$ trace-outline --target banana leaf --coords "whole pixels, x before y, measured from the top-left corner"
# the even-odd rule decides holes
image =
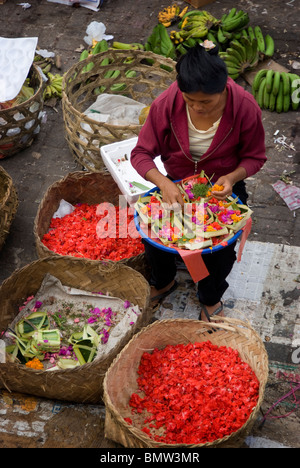
[[[196,250],[205,248],[213,246],[212,245],[212,240],[210,239],[203,239],[197,238],[186,240],[188,239],[182,238],[176,245],[180,248],[184,248],[190,250]]]
[[[97,349],[95,345],[91,339],[84,339],[86,340],[82,340],[78,341],[74,346],[73,344],[73,350],[81,366],[82,365],[91,362],[92,362],[97,352]]]
[[[85,325],[82,332],[76,332],[71,335],[69,341],[73,346],[73,350],[81,366],[82,365],[91,361],[95,358],[97,351],[98,346],[100,342],[100,337],[89,325]]]
[[[152,33],[148,38],[145,44],[145,50],[154,52],[154,53],[165,56],[165,57],[169,57],[174,60],[176,57],[176,50],[174,45],[166,29],[163,25],[159,23],[153,29]]]
[[[57,368],[60,369],[67,369],[76,367],[80,366],[80,364],[78,360],[65,358],[60,358],[57,363]]]
[[[49,329],[50,323],[49,318],[46,312],[39,312],[39,311],[31,314],[24,318],[16,324],[15,330],[18,337],[24,338],[28,338],[32,336],[37,330],[44,329],[42,330]]]
[[[33,359],[35,357],[42,360],[44,356],[36,350],[32,349],[32,339],[22,338],[19,337],[15,334],[10,332],[9,335],[15,339],[15,344],[9,346],[5,349],[10,355],[13,361],[17,361],[22,363],[26,363],[29,359]]]
[[[33,352],[40,353],[53,352],[51,353],[59,352],[61,343],[59,329],[52,329],[50,330],[39,330],[34,333],[31,345],[31,349]]]

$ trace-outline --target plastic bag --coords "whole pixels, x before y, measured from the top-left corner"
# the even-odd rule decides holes
[[[107,123],[113,125],[139,125],[139,117],[142,109],[146,107],[145,105],[127,97],[119,95],[114,95],[104,93],[97,97],[96,101],[84,113],[90,118],[99,122]]]
[[[71,214],[75,209],[75,207],[71,204],[63,199],[60,202],[60,204],[58,210],[54,213],[53,218],[62,218],[66,215]]]

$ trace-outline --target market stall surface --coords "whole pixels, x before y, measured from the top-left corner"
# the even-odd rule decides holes
[[[243,447],[299,447],[299,426],[300,292],[299,285],[300,261],[299,210],[291,211],[273,188],[273,184],[280,179],[299,186],[300,140],[300,122],[299,111],[279,114],[263,111],[268,161],[261,172],[248,180],[249,203],[254,212],[254,225],[240,263],[236,264],[230,276],[230,286],[224,298],[226,316],[248,319],[264,341],[270,360],[270,375],[261,415]],[[84,39],[86,28],[93,20],[105,23],[107,33],[122,42],[144,42],[156,24],[158,12],[167,5],[155,0],[151,3],[115,0],[105,0],[99,12],[39,0],[32,0],[27,10],[12,0],[7,0],[0,8],[1,36],[6,37],[38,37],[38,47],[56,52],[61,58],[61,74],[79,60],[80,50],[86,46]],[[50,185],[70,172],[83,169],[73,159],[65,139],[61,105],[59,100],[46,107],[41,133],[31,147],[8,159],[1,160],[1,165],[11,175],[18,192],[20,205],[5,246],[0,255],[0,281],[5,280],[15,270],[37,259],[33,230],[33,224],[39,204],[46,190]],[[113,448],[117,445],[104,437],[105,408],[100,405],[84,405],[41,399],[28,395],[13,393],[3,388],[0,392],[0,447],[58,447]],[[298,35],[300,16],[296,2],[270,2],[263,0],[258,4],[245,0],[241,0],[233,5],[230,0],[214,1],[204,8],[218,17],[234,6],[248,11],[252,24],[258,24],[274,38],[276,44],[275,61],[289,70],[298,73],[293,67],[300,60],[299,39]],[[182,266],[178,269],[179,289],[166,299],[153,315],[156,319],[180,317],[193,318],[199,316],[193,283]],[[238,79],[240,84],[250,90],[249,85],[242,79]],[[188,5],[180,0],[181,7]]]

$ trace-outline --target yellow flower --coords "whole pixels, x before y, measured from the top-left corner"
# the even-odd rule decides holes
[[[44,369],[44,367],[40,360],[37,358],[33,358],[32,360],[27,362],[26,365],[26,367],[40,370]]]
[[[235,215],[237,214],[233,214],[232,213],[231,218],[233,222],[238,222],[242,220],[242,217],[240,216]]]

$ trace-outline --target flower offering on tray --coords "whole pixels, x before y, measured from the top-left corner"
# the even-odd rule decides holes
[[[225,200],[219,200],[212,195],[212,191],[220,191],[224,188],[213,184],[203,171],[198,175],[192,176],[177,183],[184,201],[184,208],[170,209],[163,203],[161,193],[157,190],[150,195],[142,197],[136,202],[135,208],[141,220],[149,228],[149,235],[155,239],[159,239],[165,246],[172,246],[192,250],[215,246],[226,242],[245,226],[247,219],[251,217],[252,212],[246,205],[240,204],[238,198],[229,197]]]
[[[137,382],[138,388],[136,392],[132,393],[129,402],[129,410],[132,416],[124,418],[127,423],[139,428],[155,441],[170,444],[200,444],[215,441],[231,434],[239,429],[246,423],[257,403],[259,396],[259,382],[256,375],[249,365],[240,358],[238,351],[226,346],[217,346],[208,341],[185,344],[169,345],[162,349],[155,348],[153,352],[144,352],[139,365]]]

